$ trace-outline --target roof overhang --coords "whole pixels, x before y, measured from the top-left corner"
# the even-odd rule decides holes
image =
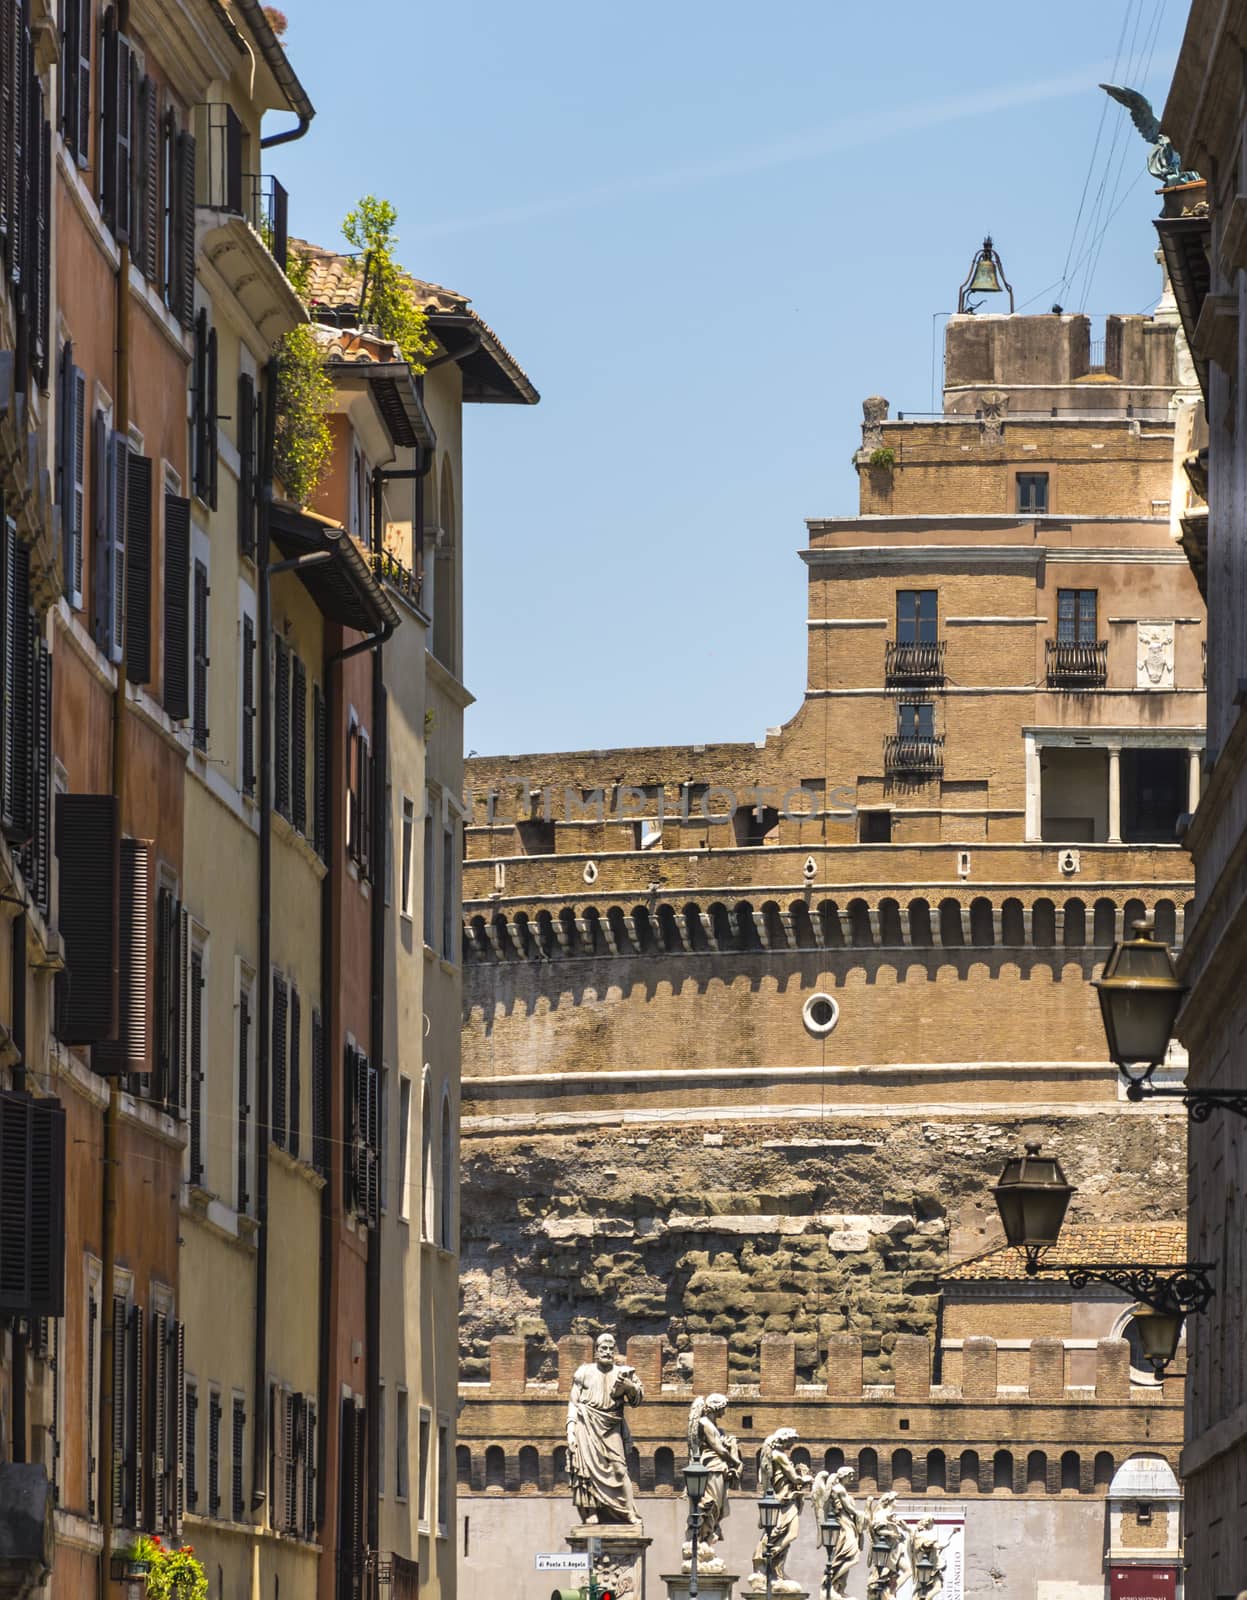
[[[369,391],[384,422],[390,441],[397,447],[434,449],[436,436],[423,403],[415,375],[407,362],[350,361],[329,359],[324,368],[338,391]]]
[[[1211,285],[1211,268],[1209,255],[1211,220],[1208,215],[1191,216],[1171,215],[1154,219],[1166,265],[1187,343],[1191,351],[1199,382],[1206,401],[1208,389],[1208,353],[1200,348],[1197,332]]]
[[[518,364],[486,324],[470,310],[443,311],[430,307],[427,312],[428,327],[446,352],[460,367],[463,383],[464,402],[532,405],[538,403],[540,395]]]
[[[270,348],[286,333],[308,320],[308,313],[293,286],[257,232],[246,219],[232,212],[202,207],[197,208],[197,250],[212,267]]]
[[[322,614],[331,621],[364,634],[394,629],[401,617],[374,574],[367,554],[340,525],[288,502],[275,501],[271,507],[270,538],[287,560],[316,554],[323,558],[295,570]]]

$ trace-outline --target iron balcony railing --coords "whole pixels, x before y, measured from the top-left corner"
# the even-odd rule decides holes
[[[942,683],[944,679],[944,642],[904,643],[888,640],[885,647],[885,682],[890,686]]]
[[[943,768],[944,735],[921,737],[914,735],[893,735],[885,739],[884,754],[885,775],[891,777],[922,777],[941,776]]]
[[[370,557],[374,575],[378,580],[388,584],[418,608],[422,608],[422,574],[419,570],[413,571],[389,551],[373,551]]]
[[[241,121],[230,105],[215,103],[198,107],[196,126],[200,155],[197,165],[197,204],[246,218],[284,272],[288,261],[288,192],[270,175],[247,173],[243,170],[243,129]]]
[[[1048,639],[1046,645],[1047,684],[1053,688],[1084,689],[1104,687],[1107,676],[1107,641],[1076,642]]]

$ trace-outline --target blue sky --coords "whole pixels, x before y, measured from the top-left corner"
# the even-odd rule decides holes
[[[344,212],[365,191],[390,199],[399,210],[400,257],[410,271],[468,294],[542,391],[537,408],[471,407],[465,432],[465,640],[469,746],[481,754],[756,738],[796,710],[804,683],[804,518],[854,511],[861,398],[881,392],[899,409],[930,409],[934,317],[949,310],[982,233],[992,231],[1022,309],[1150,310],[1160,292],[1145,145],[1096,85],[1113,71],[1162,105],[1188,12],[1185,0],[1050,0],[966,8],[941,0],[861,6],[838,0],[665,0],[616,5],[568,0],[462,0],[442,9],[383,0],[287,0],[289,54],[319,112],[307,138],[266,157],[291,193],[291,231],[334,245]]]

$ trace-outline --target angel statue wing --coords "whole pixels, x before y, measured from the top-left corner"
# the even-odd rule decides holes
[[[1159,141],[1161,134],[1161,126],[1148,100],[1137,91],[1126,87],[1101,83],[1100,87],[1110,96],[1128,109],[1135,127],[1144,139],[1153,144]]]
[[[830,1492],[831,1475],[825,1468],[815,1476],[811,1492],[811,1500],[814,1512],[816,1527],[821,1527],[824,1515],[824,1511]]]

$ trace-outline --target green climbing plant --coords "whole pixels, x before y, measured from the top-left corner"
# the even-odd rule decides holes
[[[207,1576],[202,1562],[196,1557],[192,1546],[166,1547],[157,1535],[140,1535],[127,1555],[129,1560],[149,1563],[146,1591],[147,1600],[208,1600],[209,1593]]]
[[[346,216],[342,228],[344,237],[361,256],[363,302],[360,319],[397,345],[405,361],[417,372],[423,372],[425,360],[437,348],[428,331],[426,312],[412,299],[409,277],[395,259],[397,212],[391,203],[366,194]]]
[[[884,446],[873,450],[868,459],[868,465],[873,469],[879,469],[890,471],[894,468],[896,459],[895,451],[890,447]]]
[[[289,499],[300,505],[309,504],[329,464],[332,444],[327,414],[333,399],[333,384],[324,369],[324,358],[310,326],[304,323],[286,334],[278,344],[274,454],[274,472]]]

